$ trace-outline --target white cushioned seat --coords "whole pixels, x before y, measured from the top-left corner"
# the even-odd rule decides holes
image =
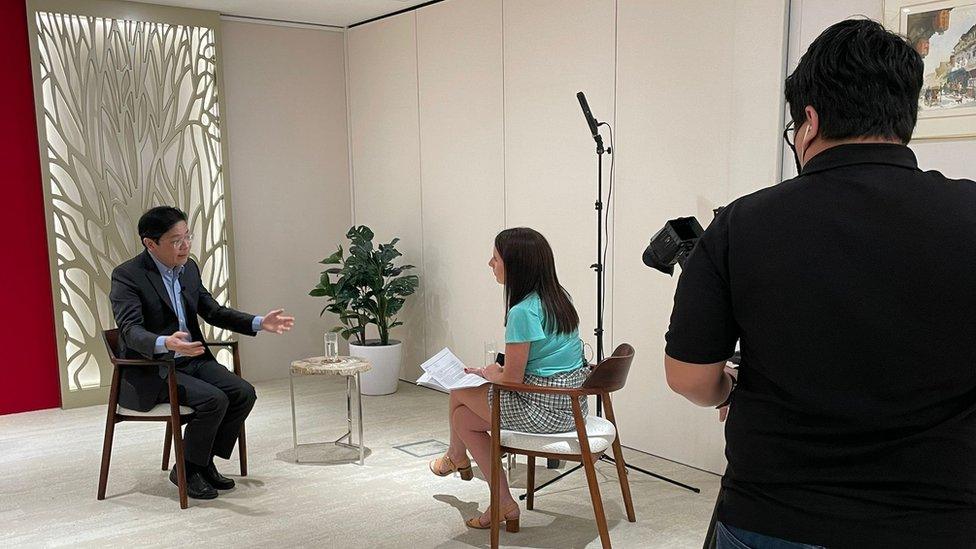
[[[117,414],[128,416],[143,417],[151,417],[162,416],[166,417],[170,416],[171,412],[170,403],[159,403],[150,410],[145,412],[125,408],[121,406],[117,406]],[[179,411],[180,415],[189,415],[194,413],[194,409],[186,406],[180,406]]]
[[[522,450],[556,454],[577,454],[581,452],[576,430],[563,433],[543,434],[527,433],[515,431],[502,430],[500,434],[501,446]],[[593,415],[586,415],[585,422],[591,453],[598,453],[607,450],[612,444],[616,435],[615,428],[611,422],[601,417]]]

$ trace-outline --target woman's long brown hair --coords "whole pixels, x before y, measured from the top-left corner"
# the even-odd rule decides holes
[[[506,325],[509,310],[532,292],[539,294],[545,315],[544,326],[556,333],[570,333],[577,329],[579,324],[579,316],[569,297],[568,292],[560,285],[556,272],[553,252],[548,242],[542,234],[530,228],[514,228],[504,230],[496,236],[494,244],[504,264],[505,276]]]

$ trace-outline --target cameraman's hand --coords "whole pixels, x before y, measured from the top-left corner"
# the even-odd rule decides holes
[[[185,332],[176,332],[165,339],[165,347],[170,350],[181,355],[191,357],[198,356],[204,353],[204,346],[202,342],[190,341],[190,335]]]
[[[719,422],[725,422],[728,416],[729,410],[729,406],[725,406],[719,409]],[[727,365],[724,369],[725,373],[730,375],[737,380],[738,373],[738,369],[732,368]]]

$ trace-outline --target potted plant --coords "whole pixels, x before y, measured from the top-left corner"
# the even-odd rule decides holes
[[[334,253],[319,263],[332,266],[321,273],[319,283],[309,292],[309,296],[326,298],[328,302],[321,314],[328,311],[337,315],[341,324],[331,330],[349,341],[350,355],[366,358],[374,368],[362,375],[362,393],[369,395],[383,395],[397,391],[402,353],[401,342],[390,339],[390,329],[403,324],[396,316],[403,306],[407,297],[415,292],[419,284],[419,276],[402,274],[415,267],[411,265],[395,265],[394,261],[402,255],[396,248],[399,238],[373,248],[374,233],[367,226],[354,226],[345,234],[349,242],[348,254],[344,254],[342,246]],[[379,338],[367,339],[368,325],[375,326]]]

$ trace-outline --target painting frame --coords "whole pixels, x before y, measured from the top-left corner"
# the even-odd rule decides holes
[[[968,106],[971,95],[976,87],[973,83],[976,78],[967,78],[962,84],[962,92],[952,91],[961,103],[964,98],[967,105],[949,108],[942,108],[941,92],[948,93],[947,74],[950,70],[952,58],[938,57],[944,61],[939,65],[939,71],[932,72],[933,58],[926,65],[918,122],[913,135],[913,140],[929,140],[971,138],[976,137],[976,99],[972,100],[973,106]],[[890,30],[912,40],[911,34],[917,27],[909,18],[925,14],[941,12],[950,13],[952,9],[962,8],[966,9],[967,18],[976,15],[976,0],[884,0],[884,25]],[[924,52],[928,52],[929,38],[923,35],[921,39],[924,43]],[[926,103],[934,105],[930,110],[925,108]],[[945,15],[946,23],[951,16]]]

